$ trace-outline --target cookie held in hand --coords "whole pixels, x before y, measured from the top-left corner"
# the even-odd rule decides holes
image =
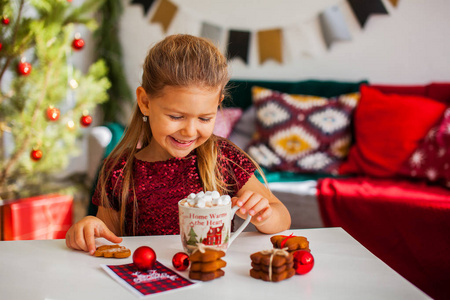
[[[113,258],[126,258],[130,256],[131,255],[131,251],[127,248],[123,246],[117,245],[104,245],[97,247],[97,248],[94,254],[94,256],[98,257]]]

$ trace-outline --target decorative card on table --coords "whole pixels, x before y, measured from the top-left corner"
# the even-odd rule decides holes
[[[102,268],[114,279],[138,297],[143,297],[162,293],[194,285],[196,283],[185,278],[165,266],[157,261],[156,261],[153,269],[144,272],[137,270],[133,263],[121,265],[101,265]]]

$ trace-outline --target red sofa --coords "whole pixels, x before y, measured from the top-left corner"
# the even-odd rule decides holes
[[[374,85],[361,88],[361,98],[354,114],[354,141],[346,161],[340,166],[340,174],[349,176],[345,178],[324,178],[318,180],[317,194],[321,215],[325,226],[338,226],[343,228],[373,253],[404,277],[435,299],[450,299],[450,124],[450,84],[442,83],[435,83],[422,86],[388,86]]]

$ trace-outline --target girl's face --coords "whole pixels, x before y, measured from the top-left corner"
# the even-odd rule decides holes
[[[138,88],[137,93],[139,106],[143,114],[148,116],[148,120],[152,134],[152,138],[149,145],[145,150],[145,157],[150,161],[161,161],[176,157],[180,158],[186,156],[193,150],[201,145],[210,137],[213,132],[218,105],[222,99],[221,90],[219,89],[212,90],[198,87],[180,87],[166,86],[161,95],[155,98],[149,97],[145,92],[142,87]]]

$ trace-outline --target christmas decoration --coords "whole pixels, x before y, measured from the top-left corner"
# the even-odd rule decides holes
[[[152,248],[147,246],[141,246],[134,251],[133,256],[133,262],[136,268],[141,271],[146,271],[152,269],[155,264],[156,260],[156,254]]]
[[[314,264],[314,258],[310,252],[303,250],[298,250],[293,253],[294,259],[294,268],[296,272],[296,274],[300,275],[308,273],[313,268]]]
[[[93,120],[92,117],[88,114],[83,114],[81,118],[80,119],[80,123],[83,127],[87,127],[90,126]]]
[[[2,44],[1,42],[0,44],[0,50],[1,50],[3,45]]]
[[[43,152],[41,150],[37,149],[33,149],[30,154],[31,159],[35,161],[39,161],[42,157],[43,156]]]
[[[17,70],[20,75],[27,76],[29,75],[32,69],[32,68],[31,64],[25,61],[26,60],[21,60],[18,65],[17,68]]]
[[[85,43],[85,41],[81,38],[79,34],[77,34],[72,42],[72,48],[76,51],[80,50],[84,47]]]
[[[178,252],[173,256],[172,263],[176,270],[180,271],[184,271],[185,270],[189,267],[190,263],[189,257],[186,253],[182,252]]]
[[[122,49],[118,33],[119,32],[117,24],[121,23],[121,15],[123,11],[123,1],[111,0],[106,0],[100,8],[98,13],[99,19],[99,27],[95,33],[97,37],[96,44],[94,49],[96,57],[105,61],[108,71],[107,75],[109,80],[114,83],[108,90],[109,101],[102,104],[102,111],[104,115],[104,121],[109,122],[122,123],[127,117],[126,110],[122,109],[126,106],[132,106],[134,102],[134,98],[133,93],[130,88],[124,71]]]
[[[10,19],[8,17],[4,16],[2,18],[2,24],[7,25],[9,25],[10,21]]]
[[[47,116],[50,121],[54,121],[58,120],[58,119],[60,115],[60,111],[59,109],[52,106],[50,106],[47,110]]]
[[[51,193],[64,192],[81,183],[79,178],[69,174],[65,177],[60,177],[72,158],[80,154],[82,135],[86,133],[81,126],[75,126],[84,110],[93,111],[97,106],[108,99],[108,90],[110,86],[104,61],[94,59],[93,63],[86,66],[83,62],[91,60],[82,59],[83,71],[73,59],[72,43],[76,28],[83,27],[88,30],[96,30],[97,22],[93,16],[105,0],[84,0],[78,5],[71,5],[67,1],[45,0],[38,1],[0,1],[0,8],[4,16],[10,16],[11,20],[8,26],[1,25],[0,38],[3,48],[0,52],[0,86],[1,90],[0,113],[0,136],[0,198],[20,198]],[[44,157],[37,163],[31,163],[30,152],[33,146],[40,143]],[[50,120],[58,114],[47,114],[47,110],[51,105],[61,110],[56,123]],[[68,84],[71,78],[80,84],[74,92]],[[19,61],[26,55],[27,62]]]

